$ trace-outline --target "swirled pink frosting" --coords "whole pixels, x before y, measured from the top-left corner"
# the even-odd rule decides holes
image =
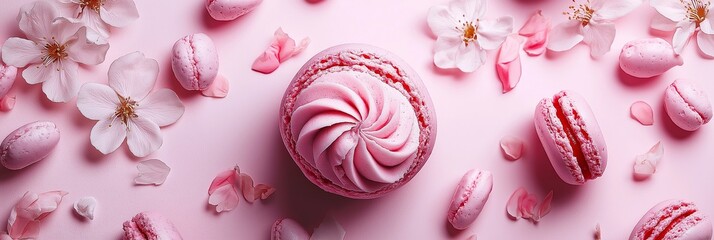
[[[403,94],[368,73],[352,71],[326,73],[320,76],[297,96],[290,125],[293,139],[296,143],[297,152],[326,178],[336,184],[352,191],[371,192],[400,180],[406,173],[416,158],[419,145],[420,130],[413,107]]]

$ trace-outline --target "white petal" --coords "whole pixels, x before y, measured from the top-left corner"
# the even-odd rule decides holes
[[[485,0],[465,0],[465,5],[464,11],[466,14],[466,19],[469,20],[473,20],[481,18],[485,13],[487,8],[487,1]]]
[[[97,200],[93,197],[83,197],[76,201],[73,206],[76,213],[82,216],[91,220],[93,220],[95,215],[95,211],[97,203]]]
[[[47,71],[57,71],[56,69],[52,70],[53,66],[59,66],[58,77],[52,77],[43,82],[42,89],[49,100],[55,102],[66,102],[76,97],[80,87],[80,83],[76,76],[78,71],[78,64],[71,61],[65,61],[48,66]]]
[[[84,24],[74,21],[70,21],[69,19],[62,17],[59,18],[57,18],[53,21],[51,30],[52,30],[50,37],[52,37],[59,43],[65,44],[73,39],[75,35]]]
[[[687,11],[685,6],[678,0],[650,0],[650,5],[654,7],[660,14],[669,19],[676,22],[685,21],[687,20]]]
[[[44,82],[50,79],[58,79],[59,77],[58,64],[51,64],[47,66],[39,63],[29,66],[23,71],[22,75],[25,80],[28,84],[35,84]]]
[[[577,21],[566,21],[555,26],[551,31],[548,44],[547,49],[554,51],[564,51],[568,50],[572,48],[583,40],[582,29],[582,24]]]
[[[456,68],[456,59],[458,50],[460,45],[464,45],[463,41],[460,37],[446,36],[442,36],[437,38],[435,46],[434,60],[434,64],[438,67],[444,69]]]
[[[596,9],[593,15],[592,19],[596,21],[604,21],[614,20],[623,16],[629,13],[638,7],[642,4],[642,0],[612,0],[608,1],[602,1],[602,6]]]
[[[658,163],[661,159],[664,153],[664,149],[661,142],[656,143],[648,152],[637,156],[635,162],[633,169],[636,176],[640,178],[646,178],[650,176],[656,172],[656,168]]]
[[[118,119],[104,119],[99,121],[92,129],[90,133],[90,141],[93,146],[99,151],[104,154],[107,154],[113,152],[121,145],[125,138],[127,133],[126,126]]]
[[[109,38],[109,28],[107,24],[100,18],[99,14],[94,11],[84,11],[81,15],[79,20],[83,23],[89,28],[93,30],[100,36],[104,38]]]
[[[172,90],[166,89],[162,89],[149,94],[146,98],[141,101],[136,109],[136,114],[149,120],[161,127],[174,123],[182,116],[185,110],[184,106],[176,94]]]
[[[232,184],[227,184],[219,187],[209,195],[208,204],[216,206],[216,212],[230,211],[234,209],[239,203],[239,199],[238,194]]]
[[[146,97],[154,85],[158,75],[159,70],[159,66],[156,60],[144,57],[144,54],[140,52],[133,52],[116,59],[110,66],[108,76],[109,74],[109,85],[118,93],[122,96],[133,100],[138,101]]]
[[[52,27],[54,19],[60,15],[56,8],[47,1],[36,1],[22,7],[18,17],[20,30],[27,35],[28,38],[34,41],[38,41],[44,37],[52,36]]]
[[[492,50],[498,48],[502,44],[505,39],[513,30],[513,18],[509,16],[505,17],[501,17],[494,21],[492,20],[482,20],[479,25],[477,33],[478,37],[477,41],[478,41],[481,48],[488,50]]]
[[[160,160],[156,159],[150,159],[139,162],[137,168],[139,172],[138,176],[134,179],[135,183],[141,185],[147,185],[149,184],[160,185],[164,183],[170,171],[170,167]]]
[[[699,31],[697,35],[697,41],[699,48],[702,52],[710,57],[714,57],[714,34],[709,34],[702,32],[704,31]]]
[[[675,53],[680,54],[685,46],[687,45],[696,28],[696,24],[689,22],[683,22],[679,23],[675,31],[672,41],[672,43]]]
[[[144,157],[154,152],[160,148],[163,142],[159,127],[157,124],[141,116],[137,116],[139,117],[131,118],[128,122],[127,143],[131,152],[138,157]]]
[[[29,40],[15,37],[13,37],[6,40],[2,47],[2,60],[8,65],[16,67],[24,67],[32,63],[37,63],[41,62],[42,52],[43,48],[36,43]]]
[[[346,233],[343,227],[332,217],[328,215],[323,221],[314,231],[309,240],[343,240]]]
[[[74,61],[85,64],[91,65],[95,65],[103,62],[105,58],[106,53],[109,48],[109,44],[107,43],[99,44],[88,39],[87,35],[88,27],[82,27],[76,33],[72,42],[68,43],[69,45],[67,50],[69,58]]]
[[[106,0],[100,9],[100,15],[102,19],[106,23],[115,27],[123,27],[129,24],[140,17],[135,4],[133,0]]]
[[[467,46],[463,45],[463,44],[459,46],[458,51],[456,57],[456,65],[461,71],[466,72],[472,72],[479,68],[484,62],[485,58],[482,57],[487,53],[482,49],[480,49],[477,45],[472,43]]]
[[[655,14],[652,19],[650,27],[656,30],[669,32],[670,31],[674,31],[677,25],[677,23],[665,17],[660,14]]]
[[[708,34],[714,34],[714,21],[710,20],[713,19],[714,19],[714,13],[712,13],[714,9],[712,9],[705,19],[700,24],[700,30]],[[709,17],[711,16],[712,18]]]
[[[583,41],[590,46],[591,56],[595,57],[599,57],[610,51],[611,46],[614,40],[616,32],[614,24],[610,23],[599,24],[595,24],[591,23],[583,28]]]
[[[95,83],[85,83],[81,88],[78,94],[77,101],[77,106],[80,112],[86,117],[93,120],[99,120],[110,119],[113,115],[120,103],[117,94],[107,85]]]
[[[459,30],[456,27],[460,26],[457,19],[454,18],[451,13],[446,6],[437,5],[439,6],[430,7],[427,18],[427,22],[433,34],[437,36],[452,35],[456,36],[461,34]]]

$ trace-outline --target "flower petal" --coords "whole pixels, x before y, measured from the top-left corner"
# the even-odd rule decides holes
[[[246,200],[247,202],[252,203],[258,198],[255,195],[255,189],[253,184],[254,184],[252,177],[244,173],[240,173],[240,183],[241,183],[239,187],[242,191],[243,196]]]
[[[76,201],[73,205],[75,212],[81,216],[86,218],[92,220],[94,219],[97,202],[96,198],[92,197],[83,197]]]
[[[714,18],[714,11],[711,10],[713,9],[710,9],[704,20],[700,23],[700,30],[708,34],[714,34],[714,21],[712,21]]]
[[[233,210],[238,205],[239,201],[238,193],[237,192],[232,185],[222,185],[213,191],[209,196],[208,203],[212,205],[216,206],[216,212],[220,212],[229,211]]]
[[[147,118],[139,115],[138,117],[132,118],[128,121],[127,143],[131,152],[138,157],[144,157],[158,150],[163,145],[163,139],[158,125]]]
[[[534,194],[525,194],[519,201],[518,208],[523,218],[535,220],[534,217],[537,212],[536,211],[537,200]]]
[[[711,57],[714,57],[714,34],[708,34],[703,31],[699,31],[697,34],[697,43],[699,47],[700,50],[705,54]]]
[[[46,37],[53,36],[53,22],[59,15],[58,10],[48,1],[35,1],[22,7],[18,17],[20,30],[31,40],[35,41],[39,41]]]
[[[650,105],[642,101],[638,101],[634,103],[633,103],[630,108],[631,117],[632,117],[643,125],[647,125],[648,126],[653,124],[654,120],[653,115],[653,111]]]
[[[502,84],[503,94],[515,88],[521,77],[521,63],[519,53],[521,41],[517,35],[509,35],[506,39],[501,47],[497,60],[496,67],[497,74]]]
[[[38,63],[42,61],[41,58],[43,54],[42,52],[42,48],[34,42],[29,40],[16,37],[13,37],[6,40],[2,47],[2,61],[11,66],[18,67],[24,67],[32,63]]]
[[[63,191],[49,191],[51,192],[39,193],[37,200],[29,207],[35,210],[36,217],[32,220],[42,220],[58,208],[58,206],[61,202],[64,196],[68,194],[67,192]]]
[[[536,56],[540,55],[544,53],[546,49],[548,41],[548,37],[549,31],[544,31],[536,33],[532,36],[528,37],[523,47],[524,51],[530,56]]]
[[[59,43],[65,44],[73,40],[79,29],[83,27],[82,23],[76,21],[72,21],[64,17],[60,17],[55,19],[52,23],[51,30],[52,31],[50,37],[54,38],[54,42],[55,41]]]
[[[594,6],[592,7],[596,9],[591,19],[598,22],[601,21],[609,21],[617,19],[629,13],[638,7],[642,4],[642,0],[618,0],[616,1],[602,1],[601,7]]]
[[[549,30],[550,26],[550,19],[542,15],[542,11],[540,10],[530,16],[526,23],[522,27],[517,34],[524,36],[528,36],[526,37],[532,36],[540,32],[544,32]]]
[[[13,109],[15,105],[16,101],[16,96],[12,95],[7,95],[1,98],[0,99],[0,111],[7,112]]]
[[[154,59],[146,58],[142,52],[133,52],[116,59],[110,66],[108,75],[109,77],[109,84],[117,93],[126,98],[130,98],[136,101],[139,101],[146,97],[154,85],[158,76],[159,68],[158,62]]]
[[[224,171],[218,174],[213,180],[209,188],[208,193],[210,194],[214,192],[217,188],[226,185],[236,185],[236,179],[237,181],[240,175],[240,171],[238,167],[236,167],[233,169]]]
[[[115,151],[122,143],[126,137],[127,133],[126,126],[119,120],[115,118],[110,119],[103,119],[98,122],[92,129],[90,133],[90,141],[93,146],[99,151],[104,154],[107,154]]]
[[[434,64],[438,67],[444,69],[456,68],[456,60],[459,49],[464,44],[462,39],[458,37],[450,36],[441,36],[436,39],[434,58]]]
[[[109,48],[109,43],[98,43],[89,39],[87,35],[88,27],[83,27],[78,30],[74,36],[75,40],[69,43],[67,51],[69,58],[74,61],[85,64],[91,65],[95,65],[101,63],[105,60],[105,56]]]
[[[104,120],[112,118],[113,115],[120,103],[117,94],[107,85],[95,83],[85,83],[80,89],[77,99],[77,106],[80,112],[86,117],[93,120]]]
[[[278,56],[278,50],[277,46],[270,46],[259,56],[255,59],[251,67],[252,70],[262,73],[267,74],[271,73],[279,67],[280,63]]]
[[[45,71],[58,71],[58,77],[51,77],[43,82],[42,89],[49,100],[55,102],[66,102],[76,97],[80,88],[80,84],[77,78],[78,64],[71,61],[64,61],[60,63],[56,63],[45,68]],[[51,68],[55,66],[59,66],[59,71]]]
[[[106,0],[100,8],[100,13],[101,19],[108,24],[117,27],[123,27],[129,24],[139,18],[138,11],[135,4],[133,0]]]
[[[650,0],[650,5],[655,8],[658,13],[674,22],[687,21],[687,11],[684,5],[678,0]]]
[[[610,49],[615,37],[616,31],[614,24],[610,23],[596,24],[591,23],[583,28],[583,41],[590,46],[591,54],[592,57],[599,57],[610,51]]]
[[[58,70],[58,64],[51,64],[47,66],[39,63],[38,64],[34,64],[27,67],[22,73],[23,77],[28,84],[35,84],[45,82],[51,79],[60,79],[60,73]]]
[[[495,20],[484,20],[480,21],[477,32],[479,45],[484,49],[488,50],[492,50],[498,48],[503,42],[506,38],[513,30],[513,18],[509,16],[505,17],[501,17]]]
[[[461,34],[455,27],[460,26],[459,20],[455,18],[449,10],[447,6],[442,5],[438,5],[430,8],[427,17],[427,23],[431,30],[433,34],[438,37],[447,35],[452,36],[457,36]]]
[[[152,184],[155,185],[160,185],[164,183],[171,169],[171,168],[159,159],[150,159],[139,162],[137,168],[139,172],[138,176],[134,180],[135,184],[144,185]]]
[[[202,91],[201,94],[207,97],[222,98],[226,97],[228,93],[230,88],[230,84],[227,78],[220,74],[219,73],[214,81],[207,89]]]
[[[655,14],[652,19],[650,27],[653,29],[661,31],[667,31],[665,32],[673,31],[676,29],[677,23],[665,17],[660,14]]]
[[[502,138],[500,142],[500,146],[503,152],[507,155],[510,160],[516,160],[521,158],[524,146],[524,141],[519,138],[511,136],[507,136],[507,137]]]
[[[664,150],[661,142],[656,143],[648,152],[637,156],[635,162],[633,169],[636,177],[641,178],[646,178],[650,176],[655,173],[657,164],[661,159],[664,153]]]
[[[527,195],[527,192],[522,186],[515,191],[513,192],[508,201],[506,206],[506,210],[509,215],[510,216],[515,219],[522,217],[522,216],[519,210],[519,204],[520,200],[523,196]]]
[[[485,58],[486,52],[480,48],[475,44],[463,45],[459,45],[458,50],[456,54],[456,67],[460,69],[463,72],[472,72],[479,68],[485,62]]]
[[[332,217],[328,215],[323,221],[314,231],[309,240],[343,240],[346,233],[343,227]]]
[[[690,39],[694,33],[696,29],[696,24],[689,22],[682,22],[678,24],[673,37],[672,42],[673,47],[676,54],[680,54],[685,46],[687,45]]]
[[[540,205],[537,215],[537,219],[533,219],[537,221],[538,221],[543,217],[548,214],[551,210],[551,204],[553,196],[553,191],[551,190],[546,196],[543,200],[543,201]]]
[[[264,200],[265,200],[275,192],[275,188],[266,184],[257,184],[255,187],[255,199],[261,198],[259,199]]]
[[[554,51],[564,51],[568,50],[572,48],[583,40],[584,36],[582,34],[582,25],[577,21],[566,21],[555,26],[552,30],[550,34],[549,41],[547,45],[547,49]]]
[[[83,23],[86,27],[94,31],[94,34],[103,38],[109,38],[109,28],[108,26],[95,11],[84,11],[79,17],[79,21]]]
[[[152,93],[151,93],[139,103],[136,109],[136,114],[151,121],[161,127],[175,123],[183,114],[185,110],[184,106],[174,91],[167,89],[161,89]]]

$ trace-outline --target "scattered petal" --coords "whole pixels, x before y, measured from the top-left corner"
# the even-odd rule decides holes
[[[6,95],[0,99],[0,111],[6,112],[11,110],[14,108],[16,101],[16,97],[13,95]]]
[[[533,219],[536,213],[537,199],[535,195],[533,194],[524,194],[519,200],[519,211],[523,218],[528,219]]]
[[[523,48],[526,53],[531,56],[535,56],[540,55],[545,51],[551,26],[550,19],[542,15],[542,11],[539,10],[530,17],[529,19],[519,31],[519,35],[527,37],[527,39]]]
[[[164,183],[171,169],[165,163],[160,160],[156,159],[150,159],[139,162],[137,167],[139,174],[134,180],[136,184],[143,185],[153,184],[156,185],[160,185]]]
[[[226,97],[229,91],[230,85],[228,79],[220,74],[219,74],[214,81],[209,87],[208,89],[202,91],[201,94],[207,97],[222,98]]]
[[[538,200],[534,194],[530,194],[522,187],[514,192],[509,199],[506,206],[508,214],[512,219],[517,220],[520,218],[529,219],[534,222],[538,222],[543,217],[550,212],[553,195],[553,191],[550,191],[543,200],[542,203],[538,204]]]
[[[255,186],[255,199],[261,198],[259,199],[264,200],[265,200],[275,192],[275,188],[274,188],[271,186],[264,184],[259,184]]]
[[[566,21],[568,22],[561,23],[555,26],[550,33],[549,40],[547,44],[547,49],[558,52],[567,50],[571,49],[576,45],[582,41],[583,41],[584,37],[582,33],[582,27],[580,22],[572,21]]]
[[[553,196],[553,191],[551,190],[546,196],[543,200],[543,201],[540,205],[539,209],[538,210],[537,219],[533,219],[537,221],[538,221],[543,217],[549,213],[551,209],[551,204]]]
[[[516,86],[520,80],[522,70],[519,52],[521,39],[515,35],[509,35],[502,45],[497,59],[496,70],[499,78],[502,84],[503,93],[509,92],[511,90],[516,87]]]
[[[252,68],[255,71],[267,74],[271,73],[277,69],[281,63],[303,51],[310,43],[309,37],[302,40],[296,47],[295,40],[291,38],[279,28],[274,32],[274,37],[269,46],[253,63]]]
[[[519,203],[522,197],[526,195],[527,195],[527,191],[523,188],[521,187],[516,190],[510,197],[507,203],[507,204],[506,208],[508,215],[515,219],[521,218],[522,216],[519,210]]]
[[[502,151],[505,153],[509,160],[516,160],[521,158],[523,152],[524,146],[524,141],[519,138],[511,136],[508,136],[501,139],[500,144]]]
[[[327,216],[323,221],[314,231],[309,240],[343,240],[346,233],[343,227],[332,217]]]
[[[220,173],[215,177],[210,186],[208,192],[209,194],[213,193],[216,189],[224,185],[232,184],[234,185],[236,184],[236,180],[238,180],[237,176],[241,175],[240,174],[240,170],[238,166],[237,166],[233,169],[224,171]]]
[[[643,125],[653,125],[654,122],[653,111],[650,105],[642,101],[637,101],[631,105],[630,112],[632,117]]]
[[[614,23],[602,23],[600,24],[591,24],[587,26],[583,27],[583,42],[589,45],[591,52],[591,56],[596,58],[602,56],[606,53],[610,51],[613,42],[615,37],[616,31]]]
[[[275,190],[271,186],[264,184],[259,184],[255,186],[252,177],[244,173],[240,173],[240,169],[237,165],[234,169],[221,172],[215,177],[210,186],[208,191],[209,195],[209,204],[216,206],[216,211],[219,212],[232,210],[238,205],[239,199],[239,194],[242,194],[244,198],[247,202],[252,203],[256,200],[260,199],[263,200],[270,196]]]
[[[229,211],[233,210],[239,203],[239,199],[237,191],[233,185],[223,185],[213,190],[214,191],[209,195],[208,204],[216,206],[216,212],[220,212]]]
[[[658,163],[661,159],[664,152],[663,145],[659,142],[653,146],[648,152],[637,156],[635,162],[634,166],[634,170],[635,176],[641,179],[644,179],[649,177],[656,172],[656,167]]]
[[[95,211],[97,203],[97,200],[93,197],[84,197],[77,200],[74,204],[74,208],[75,212],[81,216],[82,216],[91,220],[93,220],[95,215]]]
[[[9,236],[13,239],[36,239],[39,233],[39,222],[51,213],[56,210],[62,199],[62,198],[69,193],[62,191],[52,191],[38,194],[30,192],[26,192],[23,196],[17,203],[12,210],[9,218],[7,227]]]

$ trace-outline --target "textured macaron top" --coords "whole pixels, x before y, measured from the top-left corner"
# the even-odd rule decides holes
[[[316,55],[304,65],[286,91],[281,109],[281,132],[285,144],[293,158],[306,176],[317,185],[330,192],[353,198],[374,198],[382,195],[409,181],[423,165],[432,150],[436,131],[435,115],[429,97],[418,76],[400,59],[384,50],[372,46],[357,44],[348,44],[330,48]]]
[[[708,218],[702,214],[694,203],[686,200],[668,200],[658,204],[648,211],[637,224],[630,235],[630,240],[643,240],[674,239],[687,240],[704,239],[709,240],[712,236],[712,224]]]

